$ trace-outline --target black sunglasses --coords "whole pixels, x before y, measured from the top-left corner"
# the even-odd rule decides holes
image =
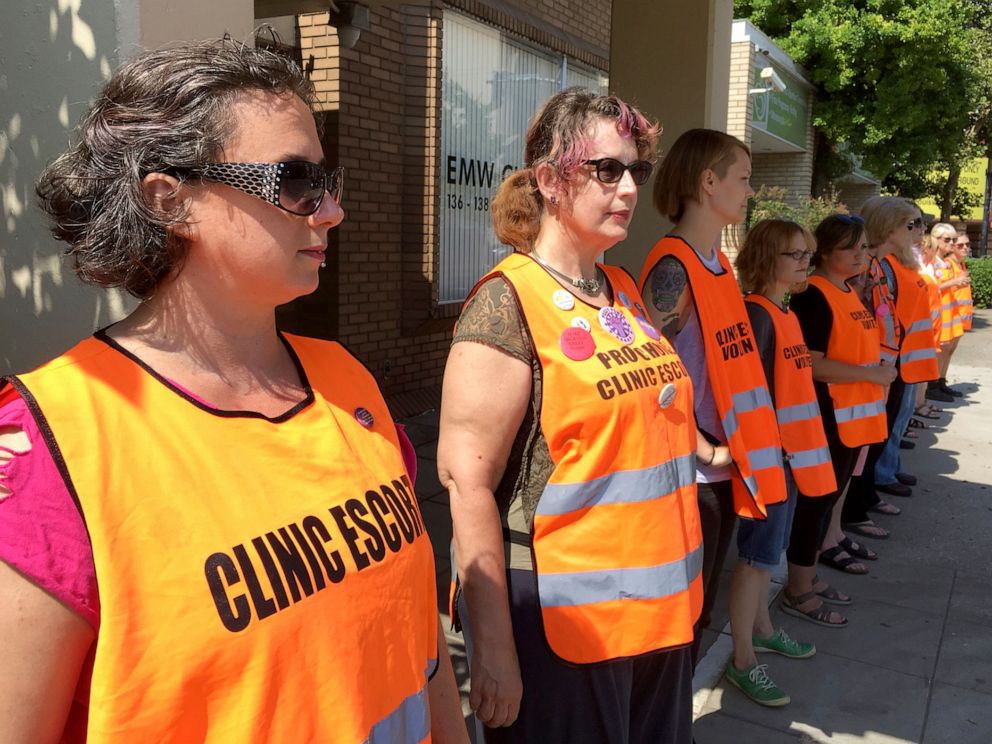
[[[340,205],[343,194],[344,168],[340,166],[328,173],[323,166],[307,161],[287,161],[276,163],[212,163],[190,171],[191,174],[213,182],[221,183],[268,202],[292,214],[303,216],[313,215],[320,208],[325,194],[329,193],[332,199]]]
[[[632,179],[636,185],[643,185],[650,177],[653,170],[653,164],[645,160],[639,160],[629,164],[625,164],[615,158],[603,158],[583,161],[583,164],[594,166],[597,179],[606,184],[611,184],[619,182],[626,171],[630,171]]]
[[[922,229],[924,226],[924,221],[920,218],[916,218],[907,224],[907,229],[911,231],[915,229]]]

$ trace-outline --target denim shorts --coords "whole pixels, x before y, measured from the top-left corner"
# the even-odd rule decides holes
[[[737,542],[739,559],[749,565],[765,570],[772,571],[778,566],[783,552],[788,548],[791,529],[797,498],[797,490],[789,465],[785,462],[784,469],[788,499],[783,503],[767,506],[767,520],[738,519]]]

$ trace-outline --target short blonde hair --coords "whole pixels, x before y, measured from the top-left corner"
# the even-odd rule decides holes
[[[884,243],[895,230],[906,229],[907,221],[915,218],[920,210],[907,200],[897,196],[876,196],[867,200],[860,209],[860,214],[865,221],[865,228],[870,246],[875,247]],[[905,266],[912,268],[917,265],[911,248],[902,249],[893,250],[893,255]]]
[[[742,288],[745,292],[761,293],[774,282],[778,256],[787,250],[794,236],[798,234],[802,235],[808,250],[814,252],[816,244],[814,237],[807,229],[792,221],[777,219],[764,219],[752,226],[747,235],[735,263]]]
[[[662,160],[655,182],[653,194],[654,205],[659,212],[674,222],[678,222],[683,217],[687,201],[700,201],[701,179],[705,170],[713,170],[720,179],[724,178],[738,151],[742,150],[749,158],[751,153],[745,144],[735,137],[720,131],[708,129],[692,129],[679,136]]]

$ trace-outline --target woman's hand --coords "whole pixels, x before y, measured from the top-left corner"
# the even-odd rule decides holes
[[[714,452],[712,462],[709,464],[714,467],[725,467],[731,465],[733,461],[730,449],[728,445],[719,445],[713,448]]]
[[[881,361],[879,365],[875,367],[865,368],[871,371],[869,381],[879,385],[885,386],[889,385],[895,380],[898,375],[897,369],[885,361]]]
[[[522,682],[514,643],[504,644],[489,642],[484,644],[476,644],[470,665],[471,673],[471,688],[469,701],[477,719],[487,726],[492,727],[508,726],[516,720],[519,711],[522,694]]]

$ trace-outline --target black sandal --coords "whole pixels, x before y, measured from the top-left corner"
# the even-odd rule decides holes
[[[837,545],[852,556],[864,560],[878,560],[878,554],[873,551],[868,547],[854,541],[849,537],[845,536]]]
[[[868,567],[849,554],[844,558],[838,558],[839,555],[846,552],[844,548],[838,545],[828,550],[822,551],[818,559],[820,563],[852,575],[866,575],[868,572]],[[863,567],[865,571],[849,570],[852,565],[859,565]]]
[[[924,403],[924,404],[916,408],[913,415],[923,418],[930,419],[939,419],[939,414],[944,411],[929,404]]]
[[[931,426],[922,421],[917,418],[911,417],[908,424],[908,428],[921,429],[928,429],[932,428]]]

